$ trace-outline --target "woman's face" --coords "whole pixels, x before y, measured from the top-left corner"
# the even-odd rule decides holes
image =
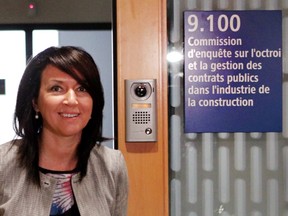
[[[82,86],[73,78],[69,75],[63,72],[54,66],[48,65],[44,70],[42,74],[38,99],[34,103],[35,111],[39,111],[43,119],[43,125],[42,132],[44,133],[48,132],[57,136],[67,137],[76,136],[81,136],[82,130],[87,124],[91,117],[93,104],[93,99],[83,86]]]

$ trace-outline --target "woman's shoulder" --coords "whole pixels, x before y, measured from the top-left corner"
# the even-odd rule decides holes
[[[91,153],[99,158],[99,157],[105,159],[113,160],[113,159],[117,160],[120,157],[122,157],[122,154],[120,150],[114,149],[111,148],[104,145],[96,145],[92,150],[92,152]]]
[[[6,155],[16,154],[14,153],[17,151],[18,145],[20,141],[21,140],[14,140],[16,141],[11,141],[1,144],[0,145],[0,153],[1,157],[4,157]]]
[[[104,167],[108,170],[113,170],[121,168],[126,167],[126,165],[125,160],[121,151],[116,149],[113,149],[109,147],[102,145],[96,145],[92,150],[90,155],[90,159],[93,165],[98,164],[97,167],[99,167],[99,162],[103,168]]]
[[[14,165],[16,165],[17,150],[20,142],[20,140],[16,140],[14,141],[7,142],[5,143],[0,145],[0,162],[1,170],[4,166],[5,168],[5,165],[10,167]]]

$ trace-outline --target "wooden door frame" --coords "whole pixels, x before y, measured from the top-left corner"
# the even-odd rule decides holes
[[[128,215],[133,216],[141,215],[142,216],[164,216],[168,215],[169,204],[168,175],[168,104],[167,99],[168,92],[166,55],[167,45],[166,10],[166,0],[147,0],[143,1],[127,0],[116,0],[115,4],[116,14],[116,44],[117,98],[117,116],[118,128],[117,133],[118,147],[123,153],[127,163],[130,189],[129,194]],[[125,90],[124,79],[156,79],[157,99],[157,141],[148,143],[127,143],[125,140]]]

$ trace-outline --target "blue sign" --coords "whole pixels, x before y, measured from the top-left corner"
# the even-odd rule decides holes
[[[248,11],[184,11],[184,37],[185,51],[184,78],[185,94],[184,98],[185,120],[185,133],[198,132],[282,132],[282,14],[280,10],[269,11]]]

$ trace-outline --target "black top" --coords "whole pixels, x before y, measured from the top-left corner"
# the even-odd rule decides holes
[[[49,170],[39,167],[40,172],[41,172],[56,179],[57,179],[57,183],[56,188],[54,192],[52,204],[50,214],[50,216],[80,216],[79,210],[74,196],[71,184],[71,180],[72,176],[76,174],[78,170],[66,171],[57,171]]]

